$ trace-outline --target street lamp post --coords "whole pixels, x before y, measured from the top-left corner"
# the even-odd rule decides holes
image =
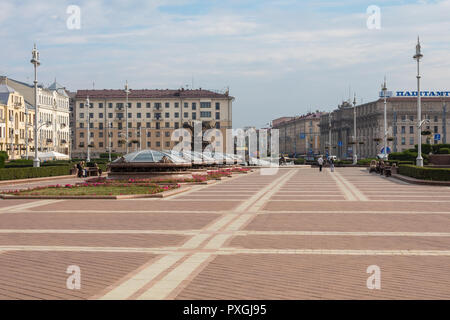
[[[418,155],[416,161],[416,165],[423,168],[422,146],[422,127],[423,123],[421,118],[421,103],[420,80],[421,79],[420,72],[420,60],[423,56],[421,52],[421,49],[420,40],[418,37],[418,42],[416,46],[416,53],[413,57],[417,62],[417,97],[418,127]]]
[[[329,139],[328,146],[329,144],[328,151],[329,154],[328,155],[330,158],[332,154],[331,155],[332,143],[332,131],[331,133],[332,126],[331,121],[332,123],[332,115],[330,112],[329,117]]]
[[[108,124],[108,143],[109,161],[110,162],[112,161],[111,156],[111,127],[112,123],[110,121]]]
[[[87,157],[86,161],[89,162],[90,162],[90,109],[89,111],[90,106],[89,95],[86,100],[87,116]]]
[[[34,45],[34,47],[32,51],[32,58],[30,62],[34,65],[34,84],[35,106],[35,117],[34,132],[34,136],[35,154],[33,162],[33,167],[40,167],[40,161],[38,157],[38,121],[39,113],[38,108],[38,104],[37,83],[38,85],[37,76],[37,67],[40,66],[39,53],[39,52],[36,47],[36,45]]]
[[[128,81],[126,81],[125,89],[126,97],[126,104],[125,108],[126,114],[126,133],[127,141],[128,141],[129,130],[128,115],[128,103],[129,95],[130,91],[128,85]],[[128,142],[127,143],[126,148],[126,152],[128,155],[129,151],[129,146]]]
[[[28,151],[28,109],[26,103],[25,106],[25,138],[26,156],[26,160],[30,159],[29,158]]]
[[[354,96],[353,107],[354,105],[354,136],[353,143],[354,149],[353,160],[353,164],[356,165],[358,160],[357,153],[357,134],[356,115],[356,93]]]
[[[384,160],[387,160],[387,90],[386,77],[382,86],[382,90],[384,99],[384,135],[383,139],[384,143],[384,149],[383,153],[384,155]]]

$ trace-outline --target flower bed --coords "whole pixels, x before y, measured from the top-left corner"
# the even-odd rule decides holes
[[[130,195],[147,195],[154,194],[178,188],[181,186],[179,185],[161,186],[156,184],[146,183],[139,184],[127,183],[117,184],[99,183],[100,182],[91,183],[85,182],[87,183],[81,183],[74,185],[66,184],[68,185],[56,185],[32,188],[24,190],[18,190],[6,192],[3,194],[21,196],[107,196]]]

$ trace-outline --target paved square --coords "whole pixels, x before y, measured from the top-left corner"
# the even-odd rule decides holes
[[[450,188],[412,185],[375,175],[359,168],[337,168],[335,173],[304,167],[283,167],[273,176],[261,175],[258,170],[250,174],[244,174],[209,185],[197,185],[187,192],[163,199],[105,200],[0,200],[0,299],[450,299]],[[381,290],[367,289],[368,266],[379,266],[381,273]],[[66,272],[69,266],[80,266],[80,290],[68,289],[66,283],[71,274]],[[28,185],[16,185],[13,189],[24,188]]]

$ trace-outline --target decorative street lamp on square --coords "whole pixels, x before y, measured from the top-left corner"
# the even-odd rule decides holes
[[[416,165],[420,167],[423,167],[422,147],[422,126],[423,124],[421,114],[421,103],[420,80],[421,79],[420,72],[420,60],[423,56],[421,52],[420,38],[418,36],[418,42],[416,46],[416,53],[413,57],[417,62],[417,98],[418,126],[418,155],[416,161]]]
[[[34,136],[35,154],[33,162],[33,167],[40,167],[40,161],[38,157],[38,123],[39,123],[38,119],[39,115],[38,106],[38,100],[37,87],[38,83],[37,78],[37,67],[40,66],[39,53],[37,49],[35,44],[33,49],[32,52],[32,58],[30,62],[34,65],[34,84],[35,106],[35,117],[34,132]]]

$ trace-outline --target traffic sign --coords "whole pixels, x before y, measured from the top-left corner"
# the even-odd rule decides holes
[[[393,92],[391,91],[386,91],[386,98],[389,98],[393,96]],[[380,98],[384,98],[384,91],[381,91],[379,96]]]
[[[300,139],[305,139],[306,137],[305,133],[301,133],[300,135]]]
[[[441,139],[441,134],[435,134],[434,137],[435,142],[436,141],[440,141]]]
[[[343,146],[343,142],[341,141],[339,141],[338,144],[339,147],[342,147]]]
[[[391,152],[391,150],[388,146],[387,148],[387,154],[390,154]],[[381,154],[384,154],[384,146],[381,150]]]

